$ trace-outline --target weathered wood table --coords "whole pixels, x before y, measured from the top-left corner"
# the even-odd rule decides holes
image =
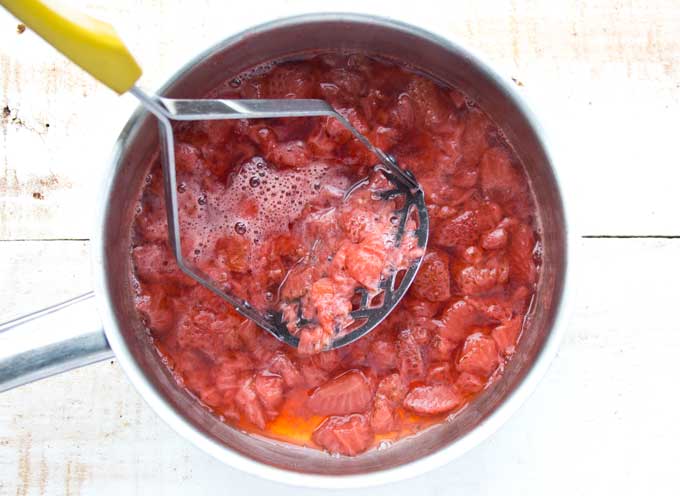
[[[389,16],[429,28],[473,48],[518,84],[561,148],[560,173],[564,177],[581,244],[576,306],[567,337],[548,375],[532,398],[497,435],[458,461],[418,479],[354,494],[504,494],[509,495],[680,494],[677,447],[680,442],[680,321],[677,313],[680,290],[680,5],[679,1],[465,2],[331,1],[323,2],[262,0],[254,4],[201,0],[196,2],[141,0],[69,0],[71,4],[116,25],[145,69],[141,85],[154,88],[199,50],[236,31],[275,17],[317,10],[352,10]],[[0,20],[0,321],[87,291],[90,287],[88,244],[100,176],[114,140],[135,104],[131,96],[118,97],[70,64],[29,31],[21,33],[16,21],[2,10]],[[132,388],[115,361],[106,361],[0,395],[0,495],[77,494],[316,494],[312,491],[283,487],[237,472],[204,455],[165,426]]]

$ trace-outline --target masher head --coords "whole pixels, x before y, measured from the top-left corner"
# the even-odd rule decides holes
[[[351,310],[347,324],[334,329],[334,336],[324,349],[334,349],[348,344],[360,338],[375,328],[397,305],[412,283],[423,259],[429,232],[429,219],[422,189],[411,172],[400,168],[394,159],[372,144],[346,119],[324,100],[292,99],[252,100],[172,99],[146,94],[135,86],[130,91],[159,120],[159,126],[169,241],[179,268],[187,275],[231,304],[237,312],[249,319],[281,341],[297,348],[301,339],[289,329],[313,324],[299,315],[293,326],[284,317],[282,312],[275,309],[260,310],[244,299],[238,297],[198,268],[188,263],[182,254],[172,121],[190,121],[232,119],[252,119],[298,117],[330,117],[336,119],[377,158],[376,168],[387,180],[390,186],[376,193],[385,200],[396,200],[394,214],[396,227],[395,242],[397,247],[407,237],[412,237],[420,250],[406,268],[384,272],[376,289],[371,291],[357,286],[358,304]]]

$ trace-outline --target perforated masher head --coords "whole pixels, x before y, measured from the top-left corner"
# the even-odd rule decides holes
[[[327,349],[338,348],[359,339],[377,326],[399,302],[412,283],[421,264],[427,243],[429,230],[429,219],[422,189],[410,171],[403,170],[397,164],[395,159],[370,143],[354,126],[325,101],[308,99],[232,100],[188,99],[171,99],[147,94],[134,85],[130,91],[158,119],[167,216],[169,241],[179,268],[187,275],[228,302],[243,316],[249,319],[281,341],[294,347],[298,346],[299,338],[291,334],[280,312],[270,311],[263,313],[254,308],[249,302],[232,294],[199,269],[190,265],[183,256],[181,249],[179,214],[172,121],[181,121],[235,119],[256,119],[298,117],[331,117],[336,119],[361,143],[378,158],[375,168],[381,172],[393,187],[379,194],[385,199],[403,198],[394,214],[398,219],[395,243],[397,247],[404,236],[409,217],[416,219],[416,227],[413,234],[422,253],[403,271],[394,271],[381,279],[377,292],[370,294],[363,288],[357,288],[357,292],[361,295],[359,305],[349,313],[354,323],[349,331],[337,330],[338,338],[333,340]]]

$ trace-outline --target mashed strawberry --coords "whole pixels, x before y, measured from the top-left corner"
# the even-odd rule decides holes
[[[402,167],[412,170],[424,190],[431,224],[430,243],[420,271],[405,298],[376,330],[354,343],[333,351],[321,351],[338,328],[350,323],[357,287],[373,293],[386,271],[406,267],[417,252],[412,240],[405,239],[402,249],[394,250],[394,201],[376,201],[374,193],[386,186],[383,176],[371,173],[376,158],[335,120],[322,118],[191,122],[176,126],[176,153],[183,255],[195,266],[258,308],[281,311],[300,340],[300,350],[288,347],[237,314],[225,301],[185,276],[176,266],[168,244],[160,166],[154,164],[143,192],[134,228],[131,256],[137,308],[158,349],[180,383],[229,424],[276,439],[353,457],[386,439],[396,440],[431,425],[464,406],[497,377],[516,349],[540,272],[539,243],[531,191],[517,157],[489,117],[460,93],[395,64],[360,55],[323,54],[308,59],[277,64],[268,72],[227,82],[210,96],[229,98],[324,98],[375,144],[394,156]],[[370,181],[345,199],[347,188],[366,176]],[[310,324],[297,325],[300,315]]]

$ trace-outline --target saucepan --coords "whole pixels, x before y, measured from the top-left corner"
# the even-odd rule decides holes
[[[229,465],[264,478],[304,486],[337,488],[374,485],[411,477],[447,463],[474,447],[507,420],[534,388],[554,356],[565,326],[567,283],[572,271],[568,266],[573,245],[569,240],[564,202],[556,172],[556,163],[542,128],[512,86],[468,50],[457,44],[407,24],[371,16],[347,14],[323,14],[293,17],[250,28],[201,53],[176,73],[158,93],[169,97],[198,98],[249,67],[319,51],[358,51],[397,59],[445,83],[456,86],[480,104],[505,133],[526,168],[538,207],[538,223],[543,241],[543,264],[537,290],[537,299],[517,351],[501,377],[454,418],[385,449],[371,451],[356,457],[331,457],[323,452],[251,436],[224,424],[177,384],[163,365],[135,311],[130,280],[131,223],[152,155],[159,149],[155,119],[140,108],[132,115],[116,142],[99,197],[98,213],[91,244],[95,291],[0,326],[0,391],[63,371],[115,356],[135,387],[156,413],[181,435],[206,452]]]

